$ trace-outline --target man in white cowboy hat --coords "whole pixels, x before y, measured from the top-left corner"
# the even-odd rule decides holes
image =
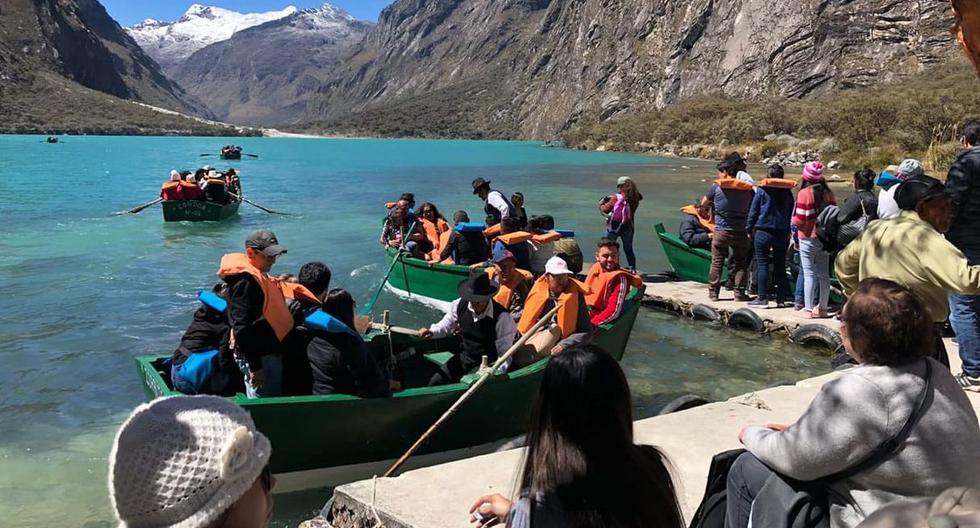
[[[442,319],[437,323],[419,330],[420,338],[439,338],[458,333],[460,340],[460,348],[448,362],[430,380],[429,386],[458,382],[465,374],[480,366],[483,356],[487,357],[488,364],[494,362],[512,346],[515,340],[516,330],[514,321],[510,313],[492,298],[499,291],[499,285],[491,280],[485,272],[480,271],[471,273],[467,279],[460,282],[457,290],[461,298],[454,301]]]
[[[591,335],[592,327],[585,295],[588,291],[587,286],[575,279],[565,260],[558,256],[550,258],[546,265],[545,274],[535,282],[525,302],[524,309],[518,325],[518,331],[521,335],[525,334],[546,314],[557,304],[559,308],[554,318],[527,342],[533,350],[525,350],[515,358],[515,366],[519,367],[538,358],[545,353],[556,355],[571,346],[584,342]]]

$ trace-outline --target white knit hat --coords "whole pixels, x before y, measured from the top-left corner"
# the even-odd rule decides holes
[[[180,178],[180,173],[176,170],[172,170],[170,174],[170,177],[171,181],[180,181],[181,177]]]
[[[120,528],[162,527],[185,528],[202,528],[212,523],[251,488],[270,459],[271,447],[267,438],[257,431],[251,418],[245,410],[226,399],[212,396],[180,396],[157,399],[136,408],[117,433],[109,459],[109,491]]]

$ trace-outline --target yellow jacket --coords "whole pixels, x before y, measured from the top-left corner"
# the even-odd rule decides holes
[[[852,294],[862,279],[874,277],[891,280],[910,288],[924,303],[934,322],[944,322],[949,315],[948,300],[949,293],[974,294],[980,293],[980,265],[970,266],[963,253],[913,211],[903,211],[895,219],[873,221],[862,234],[852,242],[838,255],[835,265],[836,274],[846,294]]]

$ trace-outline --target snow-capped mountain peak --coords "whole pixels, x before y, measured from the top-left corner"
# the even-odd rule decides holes
[[[272,21],[284,18],[298,11],[296,7],[291,5],[281,10],[257,13],[242,13],[218,7],[199,4],[192,4],[176,22],[163,22],[152,19],[148,19],[126,30],[145,51],[159,63],[166,71],[175,67],[196,51],[208,45],[228,39],[238,31]]]

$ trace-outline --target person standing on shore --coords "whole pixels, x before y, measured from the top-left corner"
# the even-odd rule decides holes
[[[817,236],[817,217],[824,208],[830,205],[836,205],[835,195],[826,184],[823,175],[823,164],[818,161],[811,161],[804,166],[802,188],[796,199],[795,211],[792,220],[792,229],[799,249],[802,271],[804,275],[804,308],[800,313],[803,318],[824,318],[828,316],[828,307],[830,291],[830,255],[826,252]]]
[[[733,158],[730,156],[717,165],[718,177],[702,200],[702,205],[713,208],[715,215],[715,230],[711,245],[712,260],[709,275],[708,297],[713,301],[718,301],[721,285],[721,273],[726,258],[731,252],[734,265],[730,272],[734,277],[734,300],[741,302],[752,300],[745,292],[747,285],[747,272],[749,253],[749,239],[746,229],[748,213],[754,196],[752,183],[736,179],[735,175],[739,172]]]
[[[878,219],[890,219],[899,216],[901,209],[897,203],[895,196],[902,182],[912,177],[921,176],[924,174],[922,163],[914,159],[904,159],[898,167],[891,166],[884,172],[879,176],[878,180],[882,190],[878,196]],[[888,169],[895,169],[889,177]]]
[[[630,271],[635,273],[637,268],[636,258],[633,247],[633,242],[635,230],[635,214],[643,197],[633,180],[626,176],[617,179],[617,193],[604,197],[600,205],[600,212],[607,216],[606,232],[604,237],[614,241],[621,237]]]
[[[946,188],[952,203],[952,220],[946,238],[963,253],[970,265],[980,264],[980,234],[977,230],[980,225],[980,120],[972,119],[963,124],[961,143],[966,149],[951,167],[947,177]],[[966,388],[980,391],[980,296],[952,293],[949,298],[950,322],[956,335],[962,364],[962,372],[958,377],[959,383]]]
[[[790,227],[794,209],[794,199],[791,189],[796,182],[784,179],[784,168],[779,164],[768,167],[768,178],[764,179],[756,189],[747,220],[747,229],[752,236],[756,267],[757,300],[748,303],[751,307],[768,308],[769,298],[769,258],[772,254],[772,264],[774,289],[773,296],[777,306],[790,301],[792,297],[789,287],[785,261],[790,237]]]

